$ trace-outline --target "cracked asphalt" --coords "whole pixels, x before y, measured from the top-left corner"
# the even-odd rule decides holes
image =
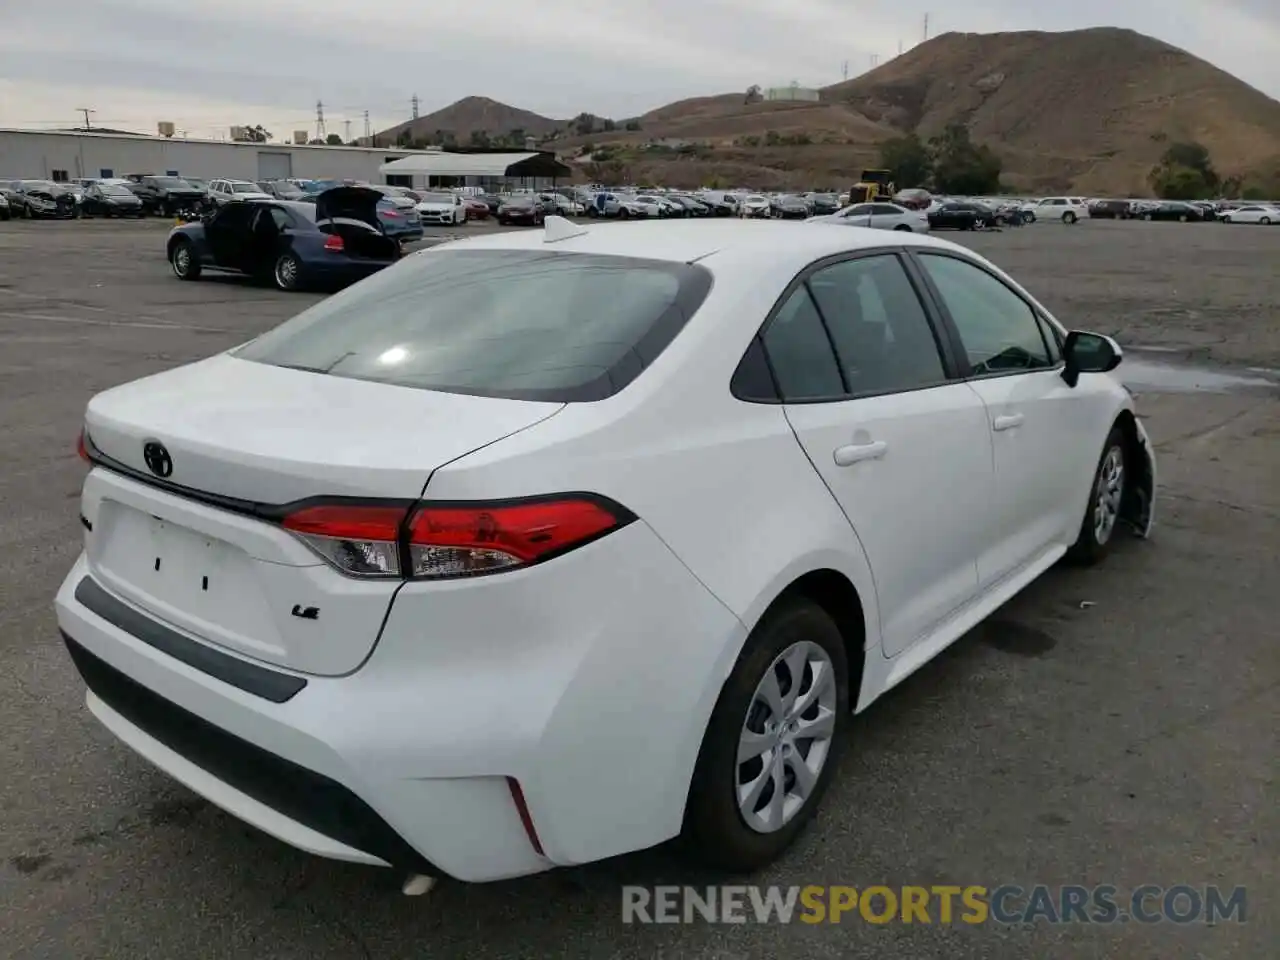
[[[1276,956],[1280,699],[1280,393],[1255,369],[1280,366],[1280,229],[1093,222],[957,237],[1010,270],[1069,325],[1117,334],[1124,344],[1155,347],[1174,392],[1153,392],[1133,362],[1139,407],[1160,454],[1161,483],[1154,539],[1125,541],[1103,568],[1054,570],[853,723],[854,739],[817,821],[785,861],[749,882],[786,885],[1085,884],[1248,887],[1245,924],[871,925],[853,917],[838,925],[623,925],[621,884],[708,883],[660,849],[577,870],[488,886],[443,885],[425,900],[400,897],[398,875],[310,858],[244,826],[177,785],[113,740],[84,710],[83,689],[57,637],[50,601],[81,545],[76,502],[83,471],[73,449],[85,402],[95,391],[234,346],[279,322],[310,301],[224,278],[183,285],[164,264],[162,224],[0,223],[0,892],[0,951],[5,957],[56,960],[511,958],[904,958],[1199,958],[1261,960]],[[1190,364],[1226,364],[1259,383],[1195,390],[1210,377]]]

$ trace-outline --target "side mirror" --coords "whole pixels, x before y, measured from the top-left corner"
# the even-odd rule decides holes
[[[1065,365],[1062,376],[1065,382],[1071,387],[1075,387],[1081,373],[1104,373],[1113,370],[1120,365],[1123,357],[1122,351],[1118,343],[1110,337],[1094,333],[1079,331],[1072,331],[1067,335],[1063,349]]]

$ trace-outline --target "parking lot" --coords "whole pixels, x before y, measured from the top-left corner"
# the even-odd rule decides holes
[[[77,501],[85,468],[73,450],[85,403],[96,391],[241,344],[317,299],[226,277],[179,283],[165,262],[162,222],[0,223],[0,715],[0,938],[8,957],[59,960],[510,958],[1018,958],[1273,957],[1279,940],[1280,820],[1276,780],[1280,741],[1280,378],[1280,229],[1102,221],[950,235],[1007,268],[1069,326],[1114,334],[1132,351],[1122,366],[1161,461],[1154,538],[1126,541],[1101,568],[1057,569],[854,721],[854,740],[815,824],[785,860],[750,883],[785,885],[983,885],[1247,886],[1247,923],[1192,924],[872,925],[849,913],[840,925],[623,925],[621,884],[706,883],[661,849],[577,870],[486,886],[443,885],[424,900],[399,895],[400,875],[310,858],[244,826],[151,768],[92,720],[53,621],[52,596],[81,546]],[[495,229],[473,223],[450,235]]]

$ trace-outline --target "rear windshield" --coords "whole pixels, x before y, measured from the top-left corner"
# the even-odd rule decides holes
[[[674,338],[711,289],[711,274],[696,265],[620,257],[535,251],[441,250],[419,254],[314,306],[235,352],[241,359],[359,379],[460,394],[559,402],[599,400],[616,393],[638,376]]]

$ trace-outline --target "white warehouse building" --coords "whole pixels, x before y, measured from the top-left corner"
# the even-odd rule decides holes
[[[124,177],[130,174],[146,174],[236,179],[253,181],[294,177],[308,179],[350,179],[368,182],[389,182],[378,171],[387,162],[431,152],[399,149],[275,143],[245,143],[75,131],[29,131],[0,128],[0,178],[65,180],[93,177]]]

